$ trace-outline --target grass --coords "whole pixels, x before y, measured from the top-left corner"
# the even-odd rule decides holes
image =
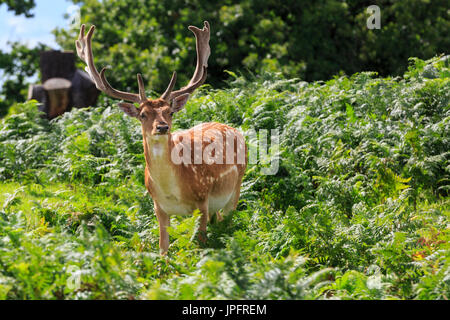
[[[187,128],[199,121],[219,121],[244,130],[278,129],[280,133],[279,169],[275,175],[264,175],[262,170],[270,165],[264,162],[248,165],[238,209],[222,222],[208,225],[208,241],[204,246],[197,241],[198,215],[171,218],[169,256],[165,258],[158,255],[158,226],[153,210],[153,204],[144,187],[144,165],[140,127],[136,120],[126,117],[114,105],[115,101],[104,99],[98,108],[77,109],[50,122],[39,117],[34,101],[19,105],[0,124],[0,299],[448,299],[450,292],[450,228],[449,109],[450,93],[448,57],[438,57],[428,61],[412,59],[409,71],[399,78],[379,78],[368,72],[334,78],[326,82],[306,83],[297,79],[284,79],[275,74],[263,74],[253,79],[235,78],[228,89],[214,90],[206,86],[190,100],[185,110],[176,115],[174,127]],[[248,144],[255,144],[255,138],[249,137]]]

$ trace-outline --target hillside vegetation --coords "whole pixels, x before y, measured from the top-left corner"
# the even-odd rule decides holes
[[[216,90],[206,85],[188,103],[186,109],[175,116],[175,128],[189,128],[197,122],[217,121],[229,124],[242,130],[279,129],[280,135],[279,169],[276,175],[262,175],[263,163],[248,165],[238,208],[223,221],[208,225],[208,242],[202,246],[197,240],[198,213],[186,218],[171,217],[169,257],[159,257],[158,228],[151,200],[144,187],[144,161],[140,126],[137,120],[127,117],[115,106],[116,102],[105,98],[98,108],[74,110],[50,122],[40,117],[33,101],[16,106],[0,124],[0,299],[448,299],[450,295],[450,201],[448,197],[450,186],[449,154],[450,150],[450,73],[448,56],[426,61],[411,58],[409,70],[400,78],[377,78],[377,74],[365,72],[321,82],[306,83],[297,79],[287,79],[275,74],[264,74],[249,80],[236,76],[227,89]]]

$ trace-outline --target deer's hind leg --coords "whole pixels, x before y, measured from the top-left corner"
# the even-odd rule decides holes
[[[236,185],[235,190],[232,196],[228,202],[223,209],[223,215],[227,215],[230,211],[235,210],[237,206],[239,200],[240,194],[241,179],[238,179],[238,183]],[[222,219],[223,221],[223,217],[221,217]]]
[[[198,207],[201,213],[199,231],[199,239],[201,243],[205,243],[207,240],[207,224],[209,220],[209,214],[208,201],[206,200],[199,204]]]
[[[216,212],[216,216],[217,222],[222,222],[224,220],[223,216],[223,212],[221,212],[220,210]]]

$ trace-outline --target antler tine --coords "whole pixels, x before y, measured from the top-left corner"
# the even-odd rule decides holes
[[[92,44],[91,40],[96,27],[93,24],[86,35],[84,35],[85,29],[85,25],[83,24],[80,29],[78,40],[76,40],[76,45],[77,53],[81,60],[87,64],[86,69],[85,69],[88,73],[98,89],[102,91],[111,97],[133,102],[141,103],[146,100],[142,77],[138,74],[139,94],[130,93],[117,90],[110,85],[105,76],[106,67],[102,69],[99,74],[94,63],[94,59],[92,49]]]
[[[198,79],[196,82],[192,83],[191,84],[192,80],[191,80],[189,85],[179,90],[173,92],[170,96],[170,100],[171,100],[177,97],[186,93],[191,93],[194,91],[204,83],[206,79],[207,75],[207,68],[204,66],[202,70],[204,71],[200,74],[202,74],[202,78]]]
[[[172,77],[168,86],[166,90],[161,96],[160,98],[165,100],[169,100],[168,99],[170,96],[174,87],[177,77],[176,71],[174,71]]]
[[[204,21],[204,26],[202,30],[194,26],[189,26],[188,29],[194,33],[196,40],[196,44],[197,60],[195,72],[187,86],[184,87],[167,95],[167,100],[171,100],[183,94],[187,93],[191,93],[201,85],[203,84],[206,79],[207,73],[208,59],[210,55],[210,48],[209,44],[210,36],[210,26],[208,21]],[[166,95],[167,89],[166,92],[162,95]]]
[[[146,101],[147,99],[146,95],[145,94],[145,89],[142,77],[140,73],[138,73],[137,76],[138,83],[139,89],[139,94],[140,98],[142,101]]]

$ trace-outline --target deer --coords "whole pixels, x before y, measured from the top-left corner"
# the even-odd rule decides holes
[[[198,236],[201,243],[207,242],[207,224],[215,213],[217,221],[223,221],[224,216],[236,209],[240,195],[240,190],[247,163],[247,148],[243,135],[236,129],[228,125],[216,122],[201,123],[189,129],[171,132],[173,115],[183,109],[192,93],[205,82],[207,75],[208,59],[210,55],[210,24],[206,20],[202,29],[192,26],[187,27],[195,35],[197,59],[194,74],[187,85],[178,90],[174,90],[177,74],[174,70],[167,88],[158,99],[147,99],[141,74],[137,73],[138,93],[123,92],[112,87],[107,80],[105,74],[107,67],[98,72],[95,66],[92,48],[92,39],[95,28],[93,24],[85,36],[85,23],[81,27],[79,36],[75,43],[78,56],[86,65],[86,71],[98,89],[113,98],[122,100],[117,106],[128,116],[136,118],[140,121],[142,129],[143,146],[145,162],[145,186],[153,201],[155,214],[159,225],[159,247],[161,255],[167,255],[169,247],[169,235],[167,229],[170,225],[170,217],[174,215],[181,216],[189,215],[196,211],[200,213],[199,219]]]

